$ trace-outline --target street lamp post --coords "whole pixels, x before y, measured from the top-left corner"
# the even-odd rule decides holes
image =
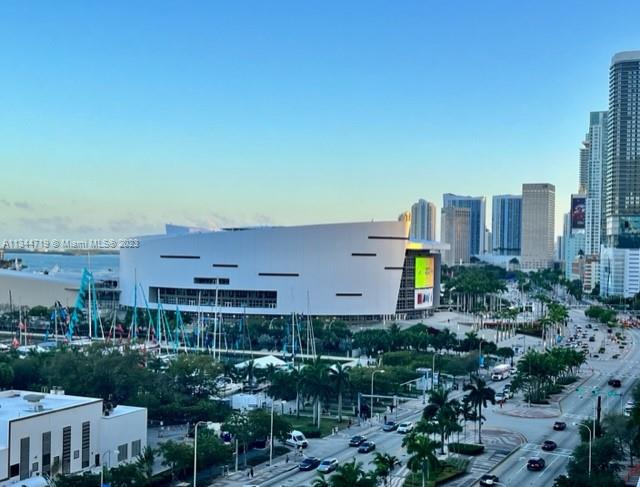
[[[432,356],[432,361],[431,380],[431,390],[435,389],[434,388],[435,374],[435,360],[437,353],[435,350]]]
[[[107,453],[108,463],[107,462],[108,467],[106,468],[110,468],[111,461],[110,459],[112,450],[106,450],[101,456],[102,459]],[[100,476],[100,487],[104,486],[104,465],[101,465]],[[114,450],[114,453],[118,454],[118,450]]]
[[[370,411],[370,418],[373,419],[373,402],[374,382],[374,377],[376,373],[383,373],[386,371],[382,370],[374,370],[371,375],[371,384]]]
[[[589,446],[588,467],[588,473],[589,477],[591,476],[592,464],[592,440],[593,434],[591,428],[588,426],[584,424],[578,423],[572,423],[575,425],[580,426],[586,428],[589,432]]]
[[[273,434],[274,412],[274,401],[272,397],[271,406],[270,426],[270,430],[269,445],[270,443],[269,452],[269,466],[272,466],[273,450]]]
[[[194,449],[193,472],[193,487],[196,487],[197,467],[197,453],[198,431],[198,426],[207,422],[205,421],[199,421],[195,423],[194,432]]]

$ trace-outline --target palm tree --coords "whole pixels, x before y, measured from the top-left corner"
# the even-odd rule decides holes
[[[331,487],[374,487],[376,484],[376,480],[375,476],[370,475],[363,470],[361,462],[356,462],[355,458],[352,462],[341,465],[337,468],[334,474],[330,478],[329,482]]]
[[[441,442],[441,453],[444,454],[444,447],[445,441],[451,433],[456,431],[459,427],[457,419],[459,403],[456,399],[449,399],[449,391],[441,387],[430,392],[429,403],[425,408],[423,414],[423,419],[433,423],[429,429],[437,432],[440,436]]]
[[[478,443],[482,444],[481,430],[482,420],[482,408],[487,406],[488,401],[495,405],[495,390],[487,386],[485,381],[477,375],[472,377],[472,383],[466,384],[463,390],[468,391],[467,398],[476,409],[477,411],[478,433]]]
[[[156,451],[152,447],[146,446],[136,460],[136,465],[144,477],[146,485],[152,485],[153,469],[155,459]]]
[[[323,474],[318,474],[318,477],[314,479],[312,483],[312,487],[330,487],[330,485]]]
[[[299,365],[296,365],[290,372],[290,380],[295,384],[296,392],[296,417],[299,417],[300,409],[300,395],[304,382],[304,376],[301,369]]]
[[[340,424],[342,421],[342,406],[343,392],[350,382],[349,368],[340,363],[338,363],[329,368],[329,375],[338,394],[338,420]]]
[[[425,487],[425,471],[429,480],[430,473],[438,469],[439,463],[435,453],[438,444],[425,435],[414,432],[404,437],[402,444],[407,448],[407,453],[412,455],[407,462],[408,468],[415,473],[422,471],[422,486]]]
[[[312,363],[305,367],[302,372],[304,379],[303,388],[307,396],[311,397],[314,405],[314,424],[320,427],[322,408],[322,401],[329,395],[330,389],[330,385],[328,382],[328,367],[321,360],[320,356],[317,356]]]
[[[375,473],[385,479],[385,485],[390,484],[391,479],[391,475],[396,466],[400,464],[400,462],[398,458],[392,455],[385,453],[376,452],[372,461],[375,466]]]

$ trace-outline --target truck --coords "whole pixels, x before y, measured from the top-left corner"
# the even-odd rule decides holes
[[[494,367],[492,371],[491,378],[494,381],[498,381],[503,380],[509,377],[511,370],[511,366],[507,364],[501,364]]]

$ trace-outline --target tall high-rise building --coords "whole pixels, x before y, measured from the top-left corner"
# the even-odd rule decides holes
[[[411,219],[410,236],[412,240],[436,240],[436,208],[434,204],[423,199],[421,199],[412,205],[411,210]]]
[[[444,251],[443,260],[445,264],[450,266],[462,263],[468,263],[470,260],[470,241],[471,219],[471,210],[467,208],[450,207],[442,207],[441,216],[441,242],[450,244],[450,249]]]
[[[603,232],[603,210],[602,206],[603,194],[602,190],[603,180],[603,169],[607,154],[607,111],[590,112],[590,123],[587,137],[589,150],[587,169],[586,204],[585,237],[585,254],[590,255],[599,255]]]
[[[589,138],[589,134],[587,134],[584,141],[582,143],[583,147],[580,148],[579,153],[579,182],[578,193],[582,194],[586,193],[588,184],[588,164],[590,148]]]
[[[494,254],[507,255],[520,255],[521,251],[522,200],[522,197],[518,195],[497,195],[492,197],[492,250]]]
[[[486,201],[484,197],[461,196],[448,193],[443,195],[443,208],[451,207],[462,208],[466,208],[470,210],[470,241],[469,246],[471,255],[479,255],[484,253],[484,243],[486,223],[485,222],[485,215]]]
[[[583,263],[585,254],[585,213],[586,199],[584,194],[571,194],[570,212],[564,216],[564,221],[563,240],[565,248],[564,253],[564,262],[565,278],[569,280],[582,279],[580,274],[584,267]],[[576,260],[580,260],[581,263],[576,267]],[[577,268],[579,272],[573,272]]]
[[[616,248],[640,248],[640,169],[640,94],[640,51],[628,51],[614,54],[610,68],[607,157],[604,178],[604,210],[606,221],[606,246]]]
[[[555,195],[555,186],[547,183],[522,185],[522,224],[521,241],[522,253],[521,268],[526,269],[537,269],[548,268],[553,264],[554,256]]]
[[[609,109],[607,119],[607,155],[604,167],[602,193],[603,191],[604,235],[600,255],[600,295],[605,296],[621,295],[625,297],[633,297],[639,288],[638,256],[640,252],[640,165],[640,51],[627,51],[615,54],[612,59],[609,76]]]

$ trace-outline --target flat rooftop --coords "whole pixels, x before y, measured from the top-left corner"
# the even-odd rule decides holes
[[[41,393],[28,391],[14,390],[0,391],[0,445],[6,448],[8,439],[8,426],[10,421],[21,418],[43,414],[76,406],[85,405],[103,401],[101,399],[59,394]]]

